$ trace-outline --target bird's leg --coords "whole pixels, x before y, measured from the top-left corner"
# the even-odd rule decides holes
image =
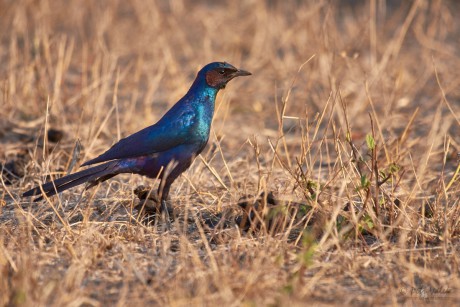
[[[167,208],[166,203],[167,199],[168,201],[169,195],[171,184],[172,183],[167,181],[169,180],[162,180],[158,188],[158,189],[157,193],[161,203],[161,210],[164,211],[168,211]]]
[[[160,199],[161,204],[160,209],[160,211],[165,219],[166,223],[168,223],[168,227],[169,226],[170,220],[169,210],[168,209],[167,202],[169,195],[170,189],[172,182],[171,180],[165,179],[166,180],[162,180],[159,186],[158,191],[158,195]]]

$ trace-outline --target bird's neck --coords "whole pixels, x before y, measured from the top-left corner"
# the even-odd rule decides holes
[[[215,88],[208,85],[204,79],[205,78],[197,78],[193,84],[192,85],[187,94],[190,98],[193,98],[189,101],[194,101],[198,102],[198,101],[205,104],[211,104],[208,106],[214,108],[214,105],[217,94],[219,90]]]

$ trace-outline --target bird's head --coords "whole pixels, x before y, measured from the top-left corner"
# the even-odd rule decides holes
[[[199,75],[203,75],[206,81],[207,85],[217,89],[223,89],[229,81],[236,77],[241,76],[247,76],[252,74],[250,72],[238,69],[231,65],[227,63],[223,62],[214,62],[205,66],[199,73]]]

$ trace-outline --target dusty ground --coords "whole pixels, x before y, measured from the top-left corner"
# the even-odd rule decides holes
[[[460,34],[459,5],[454,1],[382,1],[298,1],[19,1],[0,1],[0,159],[3,171],[0,188],[0,305],[104,306],[113,304],[204,305],[301,305],[305,303],[349,305],[459,304],[460,195],[459,162],[460,138]],[[38,204],[20,197],[22,192],[50,177],[60,176],[102,152],[115,141],[155,122],[189,87],[197,71],[206,63],[221,59],[252,72],[253,76],[232,81],[218,97],[210,144],[192,166],[173,186],[171,205],[174,210],[171,230],[153,214],[142,214],[135,189],[141,185],[154,187],[156,182],[139,176],[121,175],[87,192],[80,186]]]

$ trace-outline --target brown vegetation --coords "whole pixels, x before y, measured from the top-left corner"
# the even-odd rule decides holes
[[[354,5],[338,1],[45,1],[1,1],[0,6],[0,159],[3,172],[0,184],[0,305],[86,305],[105,306],[110,304],[227,305],[349,304],[353,305],[459,303],[460,175],[460,62],[458,4],[454,1],[351,1]],[[152,215],[144,216],[149,198],[136,187],[153,186],[156,182],[139,176],[121,175],[84,193],[80,186],[37,204],[21,198],[21,193],[36,184],[78,168],[83,161],[96,156],[120,138],[153,123],[186,92],[200,66],[215,60],[224,60],[253,73],[252,77],[233,81],[219,97],[209,145],[188,171],[176,181],[171,192],[174,221],[170,230]]]

